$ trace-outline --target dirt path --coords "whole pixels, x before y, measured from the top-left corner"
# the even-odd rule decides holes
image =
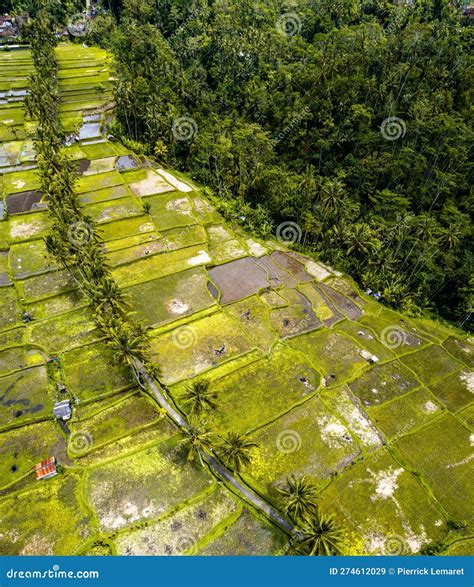
[[[298,535],[293,525],[285,519],[272,507],[255,493],[239,481],[211,455],[204,451],[202,456],[215,473],[219,477],[228,483],[247,501],[262,512],[281,528],[290,534],[294,535]],[[188,425],[184,418],[172,407],[163,394],[161,389],[157,383],[153,380],[139,361],[135,361],[135,368],[154,394],[159,404],[180,428],[188,428]]]

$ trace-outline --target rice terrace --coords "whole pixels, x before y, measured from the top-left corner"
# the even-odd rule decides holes
[[[355,555],[469,555],[474,549],[472,482],[474,470],[474,341],[460,325],[439,318],[396,310],[377,293],[299,245],[301,227],[289,217],[264,238],[224,212],[214,191],[155,153],[139,151],[139,143],[116,136],[116,85],[121,83],[112,54],[88,38],[52,35],[49,19],[40,14],[33,21],[27,44],[0,49],[0,555],[269,555],[332,554]],[[174,142],[197,130],[184,112]]]

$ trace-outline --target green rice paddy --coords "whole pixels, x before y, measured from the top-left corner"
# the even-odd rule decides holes
[[[474,515],[468,495],[473,472],[473,343],[462,332],[431,321],[404,317],[383,307],[358,289],[352,280],[281,246],[277,241],[257,242],[225,222],[187,176],[135,158],[134,169],[120,168],[119,158],[131,152],[117,141],[80,141],[65,149],[72,159],[86,164],[76,186],[88,213],[99,225],[108,261],[133,313],[150,329],[153,357],[170,402],[185,414],[190,411],[182,395],[191,383],[207,378],[216,406],[205,418],[216,438],[230,431],[246,432],[258,444],[251,465],[242,472],[242,479],[275,507],[280,507],[277,490],[289,475],[309,475],[318,485],[321,511],[334,514],[347,533],[347,554],[416,554],[437,543],[444,554],[467,554]],[[69,274],[47,256],[43,239],[51,228],[46,210],[33,206],[27,211],[9,213],[0,223],[0,554],[118,554],[283,555],[291,538],[218,479],[196,459],[188,461],[181,434],[123,365],[117,365],[95,328],[92,316]],[[56,50],[60,69],[61,119],[67,132],[78,132],[84,112],[101,109],[113,99],[107,54],[101,49],[62,45]],[[7,210],[7,197],[17,193],[26,206],[25,192],[40,188],[31,145],[31,125],[20,102],[13,109],[0,104],[0,200]],[[0,89],[26,88],[32,64],[27,49],[2,54]],[[55,455],[60,472],[55,478],[35,481],[34,464]],[[63,398],[71,401],[72,415],[64,429],[51,410]],[[13,70],[23,72],[13,80]]]

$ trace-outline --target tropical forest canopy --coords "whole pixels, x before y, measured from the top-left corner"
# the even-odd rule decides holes
[[[390,0],[297,0],[286,3],[275,0],[127,0],[109,3],[110,12],[95,19],[89,39],[111,49],[115,57],[117,117],[113,133],[138,143],[133,146],[189,173],[211,189],[223,213],[263,236],[274,235],[281,222],[297,223],[295,245],[354,277],[363,286],[382,293],[384,303],[412,312],[429,311],[469,327],[473,296],[472,198],[470,188],[470,147],[471,141],[469,55],[472,27],[458,4],[444,0],[417,0],[409,7]]]

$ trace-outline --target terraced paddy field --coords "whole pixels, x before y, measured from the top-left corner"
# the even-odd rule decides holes
[[[206,463],[188,459],[181,432],[148,388],[139,386],[128,370],[116,365],[94,322],[92,314],[68,272],[47,256],[43,240],[50,228],[47,204],[40,191],[32,140],[33,124],[26,116],[23,102],[32,68],[28,49],[0,53],[0,465],[0,554],[281,555],[290,552],[288,528],[275,523],[250,495],[280,510],[278,491],[290,475],[308,475],[318,486],[321,512],[334,514],[346,533],[344,551],[349,554],[416,554],[422,552],[465,554],[472,552],[473,512],[469,481],[473,473],[473,343],[460,332],[430,321],[410,319],[387,309],[363,292],[347,277],[274,241],[261,242],[227,223],[191,180],[134,154],[118,142],[105,139],[113,107],[107,55],[99,49],[65,45],[58,48],[62,124],[66,132],[77,135],[64,150],[78,164],[77,190],[87,214],[99,225],[108,261],[134,312],[150,329],[153,360],[161,369],[159,382],[169,404],[184,418],[190,415],[185,393],[192,382],[208,380],[215,406],[207,416],[207,425],[217,438],[232,430],[245,433],[257,444],[251,464],[236,478],[247,491],[243,493]],[[60,472],[54,478],[35,480],[34,465],[54,455]],[[64,426],[53,414],[54,404],[69,399],[73,415]]]

